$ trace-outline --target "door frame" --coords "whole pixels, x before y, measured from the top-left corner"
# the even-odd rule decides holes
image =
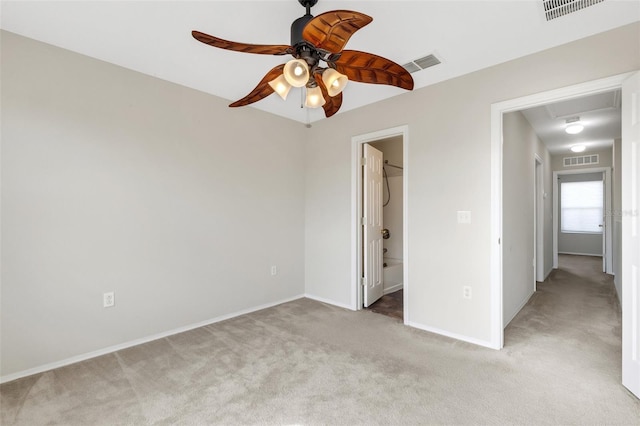
[[[537,282],[541,282],[545,280],[544,261],[544,201],[545,197],[544,186],[544,162],[538,154],[534,154],[534,159],[534,248],[534,275],[533,290],[537,292]]]
[[[612,207],[611,167],[594,167],[592,168],[586,168],[557,171],[553,171],[553,210],[552,214],[553,218],[553,268],[558,269],[558,234],[559,214],[558,210],[559,206],[558,191],[558,176],[576,174],[602,173],[604,182],[604,207],[605,219],[603,235],[603,244],[605,248],[604,258],[606,263],[606,273],[613,274],[612,261],[612,237],[612,219],[611,215],[605,213],[611,212]]]
[[[626,73],[530,95],[491,104],[491,197],[490,266],[491,333],[490,344],[493,349],[501,349],[504,345],[503,306],[503,283],[502,230],[502,211],[503,199],[502,182],[503,138],[503,114],[511,112],[586,95],[600,93],[621,88],[624,81],[635,72]]]
[[[363,232],[361,223],[362,213],[362,175],[361,170],[362,144],[396,136],[402,136],[403,148],[403,319],[405,325],[409,323],[409,276],[408,272],[409,258],[408,189],[408,183],[409,163],[408,159],[409,137],[409,131],[408,124],[369,133],[353,136],[351,140],[352,150],[352,169],[351,184],[352,188],[351,207],[352,240],[351,273],[352,278],[351,305],[353,310],[363,310],[363,291],[361,283],[362,272],[362,264],[360,260],[363,254],[361,241],[363,237]]]

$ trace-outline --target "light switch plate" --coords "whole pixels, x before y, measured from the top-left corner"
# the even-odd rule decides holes
[[[471,212],[469,211],[458,211],[457,214],[457,219],[459,224],[470,224],[471,222]]]

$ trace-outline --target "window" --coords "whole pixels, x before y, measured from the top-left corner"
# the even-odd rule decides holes
[[[561,231],[571,233],[602,233],[601,225],[603,217],[603,181],[587,181],[585,182],[562,182],[560,190],[561,196]]]

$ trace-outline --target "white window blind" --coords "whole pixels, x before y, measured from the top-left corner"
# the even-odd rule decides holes
[[[601,225],[603,217],[603,181],[588,181],[584,182],[561,182],[561,232],[575,232],[602,233]]]

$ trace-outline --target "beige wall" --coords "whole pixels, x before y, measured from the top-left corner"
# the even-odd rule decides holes
[[[579,154],[570,153],[564,154],[554,154],[551,158],[552,167],[553,171],[570,171],[578,169],[583,169],[603,167],[612,167],[612,148],[607,148],[605,149],[591,151],[589,150]],[[563,161],[564,157],[571,157],[584,155],[588,155],[599,154],[599,164],[573,166],[564,166]]]
[[[409,252],[404,254],[408,267],[409,305],[409,322],[420,327],[443,332],[487,345],[491,337],[490,251],[491,245],[490,231],[491,171],[490,110],[493,103],[635,70],[640,68],[640,26],[633,24],[408,93],[398,90],[399,96],[318,122],[306,146],[306,244],[305,281],[307,293],[342,304],[356,303],[351,298],[353,282],[351,263],[352,237],[351,202],[352,198],[351,171],[354,161],[351,157],[351,140],[353,136],[406,124],[409,128],[408,148],[409,160],[405,167],[408,190]],[[457,210],[471,210],[472,225],[457,225],[456,217]],[[462,298],[462,288],[465,284],[473,287],[473,299]]]
[[[503,245],[503,326],[507,325],[526,303],[534,291],[535,271],[533,266],[534,252],[534,226],[535,214],[534,199],[535,159],[537,154],[541,161],[544,175],[544,192],[548,194],[543,203],[544,258],[539,260],[543,263],[543,269],[546,277],[553,267],[552,224],[552,210],[550,156],[548,151],[522,113],[512,112],[503,115]]]
[[[312,129],[251,108],[229,109],[224,100],[4,32],[1,39],[2,127],[2,221],[1,374],[5,376],[237,312],[305,294],[352,307],[352,236],[351,137],[404,124],[409,126],[408,150],[409,236],[410,323],[486,345],[490,336],[489,252],[490,248],[490,104],[640,68],[640,26],[635,24],[408,93],[398,90],[399,96],[316,123]],[[103,291],[116,291],[116,307],[101,308]],[[471,210],[472,225],[457,225],[456,210]],[[462,299],[463,285],[473,286],[473,300]],[[280,272],[273,278],[268,272],[274,263]]]
[[[573,172],[578,170],[608,167],[612,167],[613,155],[612,147],[598,150],[588,150],[579,154],[569,152],[565,154],[556,154],[551,157],[553,171],[560,172]],[[564,233],[560,231],[560,211],[558,211],[558,252],[561,253],[602,256],[603,252],[602,241],[602,234],[592,234]],[[595,164],[575,166],[564,166],[564,158],[585,155],[592,155],[595,154],[599,155],[599,162]],[[569,175],[562,175],[558,178],[565,181],[572,181],[577,179],[581,179],[582,174],[576,175],[571,174]],[[560,204],[557,209],[561,209]]]
[[[229,109],[225,100],[2,31],[1,48],[2,118],[2,220],[1,375],[5,376],[218,317],[304,294],[304,162],[303,125],[249,108]],[[102,293],[115,290],[115,308],[102,308]],[[270,265],[278,265],[278,275],[270,276]]]

